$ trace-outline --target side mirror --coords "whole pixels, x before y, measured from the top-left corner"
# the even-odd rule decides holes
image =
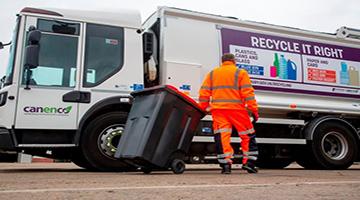
[[[37,68],[39,64],[39,60],[40,44],[39,44],[41,37],[41,32],[32,28],[29,33],[26,47],[25,52],[24,64],[26,77],[25,76],[25,81],[26,85],[25,89],[30,90],[29,86],[31,78],[32,72],[31,68],[32,69]]]
[[[39,64],[39,55],[40,47],[39,42],[41,38],[41,32],[37,30],[33,30],[29,32],[28,41],[28,45],[26,46],[25,55],[25,61],[24,66],[29,69],[33,69],[37,67]]]
[[[23,65],[27,68],[32,69],[36,68],[39,64],[39,52],[40,48],[39,45],[30,45],[26,47],[25,60],[25,65]]]
[[[11,42],[4,44],[1,42],[0,43],[0,49],[2,49],[6,46],[10,45],[11,43]]]
[[[5,79],[6,81],[6,76],[3,76],[0,80],[0,89],[4,87]]]
[[[28,36],[28,41],[29,43],[27,44],[38,44],[40,41],[41,37],[41,33],[40,31],[35,29],[32,27],[31,26],[32,31],[31,29]]]
[[[144,32],[146,33],[143,33],[143,50],[144,62],[147,62],[150,58],[153,53],[154,49],[154,37],[153,33],[148,32]]]

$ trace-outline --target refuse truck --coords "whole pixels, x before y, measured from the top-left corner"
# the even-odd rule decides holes
[[[220,58],[223,53],[233,53],[236,57],[237,66],[248,71],[255,89],[260,111],[260,118],[255,127],[259,146],[258,166],[264,168],[283,168],[295,161],[303,167],[311,169],[346,169],[359,160],[360,96],[359,78],[360,64],[360,30],[342,27],[333,34],[321,33],[262,23],[168,7],[159,7],[142,25],[139,11],[121,10],[115,12],[32,8],[26,7],[18,14],[11,44],[1,43],[0,48],[6,47],[10,52],[6,74],[2,79],[0,94],[0,150],[5,151],[15,151],[40,156],[71,160],[80,167],[99,171],[132,170],[131,166],[114,157],[132,102],[131,92],[159,85],[172,85],[196,100],[203,76],[220,64]],[[185,161],[189,163],[199,163],[216,162],[216,157],[211,115],[206,115],[196,130]],[[241,141],[234,132],[231,142],[237,153]]]

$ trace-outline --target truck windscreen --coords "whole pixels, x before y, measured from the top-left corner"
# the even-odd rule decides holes
[[[17,43],[18,33],[19,29],[20,19],[21,18],[20,15],[17,19],[15,29],[14,27],[13,35],[10,48],[9,58],[8,65],[6,70],[5,77],[4,85],[10,85],[12,84],[14,68],[15,66],[16,49]]]

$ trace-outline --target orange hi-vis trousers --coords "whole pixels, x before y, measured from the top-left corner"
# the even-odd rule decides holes
[[[241,163],[245,164],[249,161],[255,162],[257,158],[258,152],[257,145],[255,139],[255,131],[254,129],[247,111],[240,110],[220,109],[215,109],[211,111],[213,120],[213,129],[215,136],[215,140],[217,152],[218,156],[217,156],[219,164],[231,164],[234,151],[230,143],[231,135],[233,126],[235,127],[241,140],[241,147],[243,159]]]

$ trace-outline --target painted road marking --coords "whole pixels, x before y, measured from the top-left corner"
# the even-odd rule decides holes
[[[91,191],[101,191],[124,190],[143,190],[152,189],[150,190],[159,189],[189,189],[210,188],[214,188],[237,187],[258,187],[281,186],[285,186],[318,185],[330,185],[353,184],[360,184],[360,181],[335,181],[333,182],[309,182],[287,183],[282,183],[260,184],[235,184],[213,185],[184,185],[174,186],[176,185],[168,186],[142,186],[136,187],[138,186],[130,187],[110,187],[88,188],[58,188],[38,189],[4,190],[0,190],[0,194],[9,193],[34,193],[57,192],[68,192]]]

